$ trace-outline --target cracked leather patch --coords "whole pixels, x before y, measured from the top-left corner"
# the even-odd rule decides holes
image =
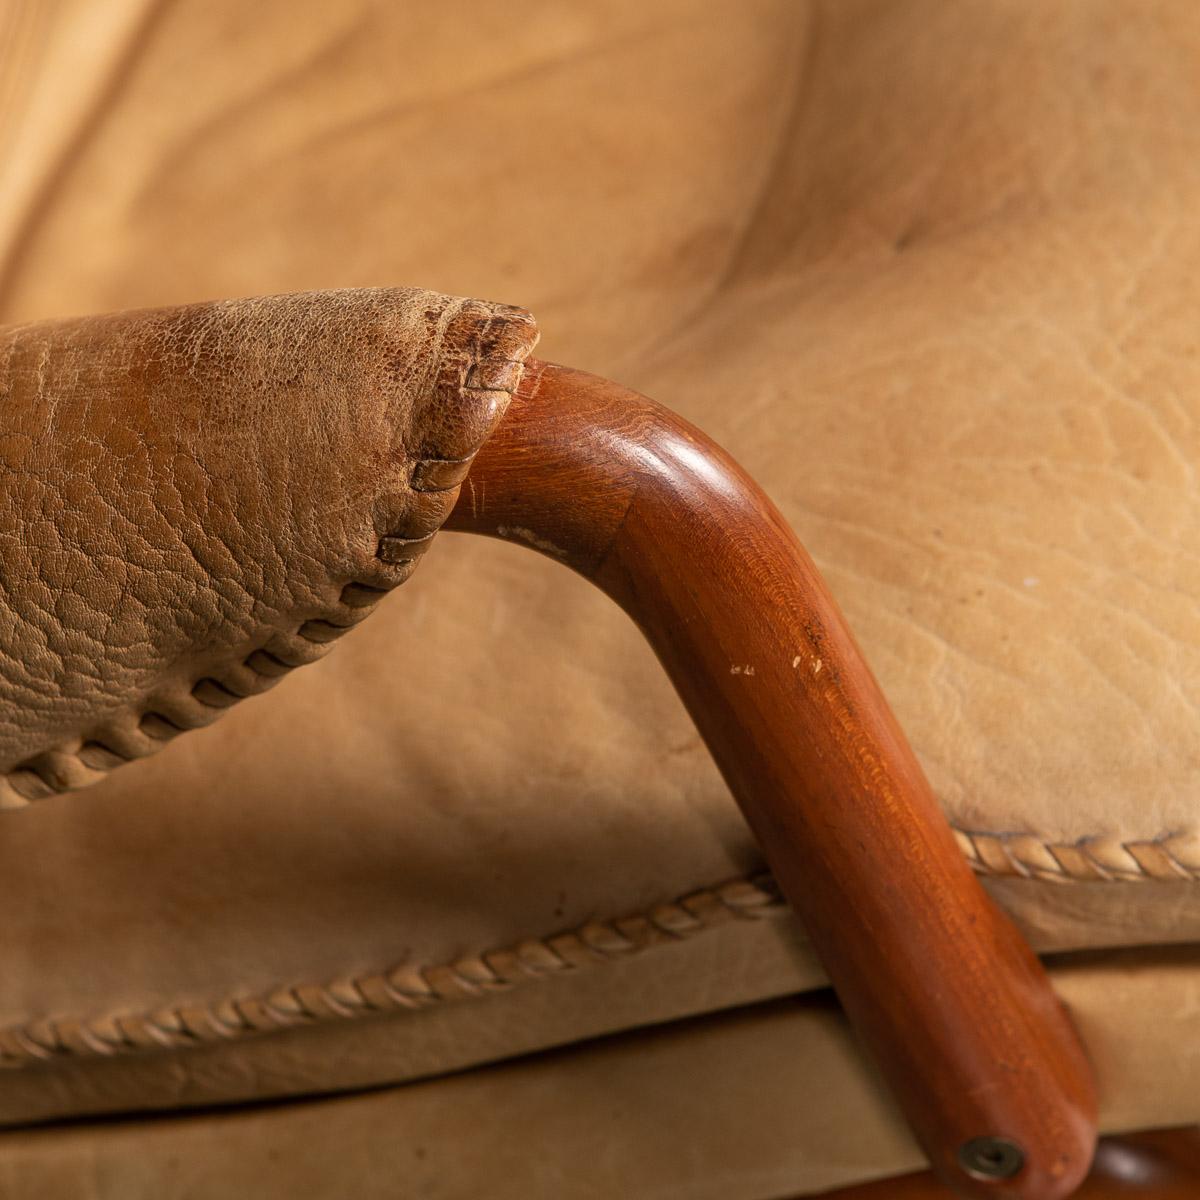
[[[215,303],[0,329],[0,807],[14,806],[88,784],[116,765],[146,755],[183,731],[208,724],[238,700],[263,691],[296,666],[315,660],[410,574],[452,507],[472,457],[500,419],[537,335],[533,320],[521,310],[421,291],[389,289],[314,293]]]

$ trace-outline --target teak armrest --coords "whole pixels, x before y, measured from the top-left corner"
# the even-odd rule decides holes
[[[773,504],[725,452],[688,423],[646,398],[592,375],[531,361],[507,415],[477,456],[446,528],[491,535],[528,545],[585,575],[627,611],[654,648],[699,729],[830,975],[847,1013],[879,1064],[938,1175],[959,1193],[1041,1200],[1069,1196],[1087,1174],[1095,1143],[1095,1101],[1089,1067],[1077,1036],[1034,954],[983,891],[963,857],[917,761],[813,563]]]

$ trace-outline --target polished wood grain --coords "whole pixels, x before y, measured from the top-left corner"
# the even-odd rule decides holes
[[[1200,1129],[1189,1127],[1184,1129],[1148,1132],[1102,1139],[1097,1150],[1094,1166],[1087,1180],[1075,1194],[1076,1200],[1195,1200],[1200,1196]],[[930,1173],[921,1173],[821,1194],[827,1200],[946,1200],[952,1193]]]
[[[447,528],[486,534],[529,546],[585,575],[626,610],[648,638],[692,716],[837,988],[842,1003],[881,1068],[938,1175],[963,1194],[1045,1200],[1070,1195],[1087,1173],[1094,1145],[1095,1101],[1086,1056],[1038,961],[974,879],[911,750],[818,572],[782,516],[748,475],[705,435],[660,405],[603,379],[550,364],[532,363],[501,427],[478,455]],[[984,1183],[965,1174],[957,1154],[967,1140],[994,1134],[1013,1140],[1025,1151],[1025,1166],[1012,1178]]]

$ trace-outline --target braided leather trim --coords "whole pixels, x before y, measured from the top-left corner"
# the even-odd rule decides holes
[[[140,1052],[171,1050],[241,1038],[302,1026],[426,1008],[472,999],[596,964],[632,956],[659,944],[677,942],[733,920],[773,916],[788,911],[770,876],[761,875],[732,880],[622,919],[592,922],[546,939],[527,939],[507,948],[428,967],[404,966],[320,984],[299,984],[252,997],[227,999],[213,1004],[182,1005],[152,1012],[82,1019],[60,1018],[35,1021],[0,1031],[0,1068],[20,1068],[56,1059],[109,1058]]]
[[[1113,835],[1082,838],[1070,843],[1051,843],[1032,834],[955,830],[957,842],[975,871],[980,875],[1018,877],[1048,882],[1194,882],[1200,879],[1200,832],[1165,833],[1150,840],[1125,840]]]
[[[777,916],[789,911],[772,877],[764,873],[730,880],[634,915],[607,921],[594,921],[555,936],[522,940],[514,946],[427,967],[403,966],[327,982],[283,986],[266,994],[115,1016],[43,1019],[0,1030],[0,1068],[19,1068],[53,1059],[110,1058],[138,1052],[172,1050],[338,1020],[348,1020],[469,1000],[600,963],[631,957],[655,946],[681,941],[734,920]],[[1200,833],[1169,835],[1147,841],[1123,841],[1114,837],[1085,838],[1073,843],[1051,844],[1033,835],[955,830],[956,839],[975,872],[982,875],[1033,879],[1048,882],[1200,881]]]

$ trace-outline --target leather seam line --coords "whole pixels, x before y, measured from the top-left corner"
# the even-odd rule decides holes
[[[11,795],[0,797],[0,809],[25,807],[40,800],[72,791],[121,765],[149,756],[162,744],[205,723],[181,725],[167,713],[152,707],[134,711],[134,727],[150,742],[139,752],[125,753],[109,743],[127,741],[128,732],[118,733],[120,716],[111,723],[108,731],[85,737],[78,749],[69,750],[61,745],[37,752],[0,776]],[[340,608],[328,608],[323,616],[305,618],[290,634],[278,630],[244,656],[234,669],[245,668],[261,680],[272,682],[309,661],[288,662],[269,648],[278,637],[297,637],[314,647],[328,645],[357,625],[391,589],[408,579],[411,569],[387,589],[365,580],[353,579],[342,586],[339,597]],[[259,692],[239,692],[236,683],[206,674],[187,687],[182,701],[200,706],[206,719]],[[406,538],[401,529],[378,536],[374,558],[402,571],[416,566],[438,529]],[[77,781],[70,778],[70,768],[61,762],[65,757],[93,778]],[[440,459],[414,459],[412,473]],[[396,551],[399,546],[412,548],[406,557]],[[35,795],[26,790],[32,782]]]
[[[412,1011],[484,997],[590,966],[631,957],[655,946],[676,943],[731,921],[780,916],[790,911],[771,875],[757,872],[693,892],[640,913],[616,919],[594,920],[560,934],[522,939],[511,946],[425,967],[403,965],[326,982],[283,985],[260,995],[162,1007],[154,1011],[87,1018],[55,1018],[30,1021],[0,1030],[0,1068],[16,1069],[41,1063],[174,1050],[319,1024]],[[953,830],[973,869],[980,875],[1034,879],[1049,882],[1134,882],[1155,880],[1200,881],[1200,864],[1186,865],[1170,847],[1171,837],[1123,842],[1115,838],[1090,838],[1054,845],[1029,835]],[[1200,849],[1197,835],[1176,835],[1194,849]]]
[[[1030,833],[967,830],[952,827],[959,847],[976,873],[988,876],[1021,878],[1053,883],[1109,882],[1200,882],[1200,833],[1193,831],[1168,831],[1148,839],[1124,839],[1117,835],[1084,836],[1073,841],[1056,842]]]
[[[320,984],[301,983],[246,997],[231,997],[215,1003],[171,1006],[148,1012],[87,1018],[55,1018],[31,1021],[0,1031],[0,1069],[14,1069],[57,1061],[117,1057],[228,1041],[300,1027],[412,1011],[479,998],[597,964],[628,958],[655,946],[676,943],[725,923],[782,915],[788,911],[770,875],[760,874],[730,880],[621,919],[591,921],[561,934],[520,940],[509,947],[426,967],[400,966]]]

